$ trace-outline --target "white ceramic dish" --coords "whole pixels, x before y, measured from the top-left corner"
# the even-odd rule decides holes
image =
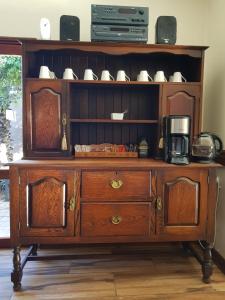
[[[111,119],[114,120],[123,120],[124,116],[124,113],[111,113]]]

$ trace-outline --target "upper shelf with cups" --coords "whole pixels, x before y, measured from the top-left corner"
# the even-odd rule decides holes
[[[99,43],[74,43],[62,44],[59,42],[40,43],[36,42],[28,47],[24,46],[24,51],[26,51],[26,59],[24,63],[24,78],[39,78],[41,66],[47,67],[52,73],[45,72],[44,78],[52,78],[72,80],[87,81],[103,82],[112,81],[114,85],[117,81],[126,84],[130,81],[130,84],[136,84],[160,82],[185,82],[202,82],[202,75],[201,68],[202,64],[204,47],[173,46],[151,45],[127,45]],[[182,74],[185,79],[181,79]],[[76,75],[72,74],[73,71]]]

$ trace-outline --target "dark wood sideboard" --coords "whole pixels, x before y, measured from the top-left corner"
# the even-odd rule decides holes
[[[20,245],[35,245],[29,254],[36,255],[36,244],[42,244],[141,243],[179,241],[204,241],[204,258],[202,262],[203,280],[208,283],[212,272],[211,250],[214,240],[215,214],[217,195],[216,169],[220,164],[202,164],[192,163],[187,166],[175,166],[153,158],[157,155],[158,144],[162,133],[162,117],[171,114],[191,115],[191,137],[201,132],[201,115],[204,51],[207,47],[187,46],[129,44],[21,40],[23,49],[24,107],[23,115],[24,133],[24,160],[10,164],[11,237],[14,254],[13,261],[14,267],[11,277],[15,290],[20,289],[23,269],[25,262],[21,262]],[[149,159],[131,158],[76,158],[74,151],[74,144],[86,145],[103,143],[122,144],[135,144],[144,135],[149,143]],[[167,78],[176,71],[181,71],[188,81],[183,83],[159,82],[137,82],[136,78],[140,70],[148,70],[152,77],[157,70],[164,70]],[[117,70],[125,70],[131,81],[127,82],[105,81],[87,81],[82,79],[85,68],[90,68],[100,77],[101,71],[107,69],[115,77]],[[38,79],[40,65],[47,65],[56,75],[57,79]],[[80,80],[62,80],[62,73],[66,67],[72,68]],[[123,111],[128,108],[127,118],[123,120],[110,120],[110,113]],[[63,136],[67,142],[67,149],[61,147]]]

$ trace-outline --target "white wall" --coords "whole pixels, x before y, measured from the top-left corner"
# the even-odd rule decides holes
[[[47,17],[50,21],[52,29],[52,39],[59,39],[59,22],[60,16],[64,14],[69,15],[74,15],[80,17],[81,31],[81,41],[90,41],[90,36],[91,4],[105,4],[122,5],[145,6],[149,6],[150,25],[149,26],[149,43],[154,43],[155,39],[155,24],[158,15],[173,15],[177,17],[178,28],[177,39],[177,44],[193,44],[191,45],[205,44],[205,17],[206,9],[205,2],[209,0],[156,0],[119,0],[82,0],[78,1],[74,0],[0,0],[0,36],[19,36],[39,38],[39,23],[41,17]]]
[[[208,33],[208,43],[210,47],[206,52],[205,82],[204,126],[204,130],[212,131],[218,134],[222,139],[225,147],[225,33],[224,35],[225,23],[224,15],[225,7],[225,0],[209,0],[208,22],[206,21]],[[221,184],[221,188],[217,218],[216,243],[215,248],[225,259],[225,201],[224,197],[225,193],[225,171],[221,170],[218,174],[220,175]]]

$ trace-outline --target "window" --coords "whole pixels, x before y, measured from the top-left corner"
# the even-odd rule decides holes
[[[4,166],[5,163],[22,158],[22,71],[21,45],[18,41],[10,39],[0,39],[0,247],[9,245],[10,232],[9,207],[9,175],[8,168]]]

